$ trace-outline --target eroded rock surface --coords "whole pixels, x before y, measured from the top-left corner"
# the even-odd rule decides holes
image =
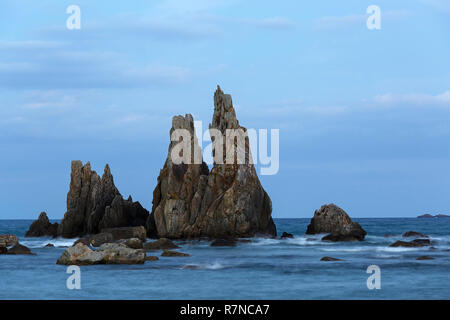
[[[37,220],[32,223],[29,229],[26,233],[25,237],[40,237],[47,236],[56,237],[57,235],[58,223],[50,223],[46,213],[42,212]]]
[[[208,238],[251,237],[257,235],[265,235],[276,236],[276,228],[271,216],[272,204],[268,195],[262,187],[253,164],[250,162],[251,156],[247,134],[247,130],[239,124],[234,110],[231,95],[224,94],[219,86],[214,96],[214,112],[210,129],[211,137],[219,133],[225,143],[227,129],[235,129],[238,135],[245,143],[245,163],[237,163],[236,158],[234,162],[224,163],[227,155],[238,155],[236,142],[226,143],[223,148],[217,144],[220,139],[214,139],[213,151],[215,158],[214,166],[210,172],[201,158],[201,152],[194,130],[194,121],[191,115],[173,117],[171,134],[178,129],[185,130],[190,133],[191,161],[174,164],[171,157],[172,151],[180,141],[172,141],[169,147],[169,154],[158,178],[158,183],[153,193],[153,204],[152,213],[158,236],[175,239],[180,238]],[[221,153],[223,158],[219,159]]]

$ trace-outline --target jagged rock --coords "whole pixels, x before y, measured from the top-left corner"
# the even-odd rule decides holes
[[[89,239],[89,243],[94,247],[99,247],[104,244],[107,243],[111,243],[115,241],[113,236],[112,234],[107,232],[103,232],[95,235],[92,235]]]
[[[29,248],[18,243],[17,242],[14,246],[7,251],[7,254],[12,255],[31,255],[32,253],[30,249]]]
[[[47,236],[56,237],[57,235],[58,223],[55,223],[51,224],[45,212],[42,212],[37,220],[32,223],[29,229],[26,233],[25,237],[38,237]]]
[[[90,246],[91,245],[90,240],[88,237],[83,237],[85,238],[81,238],[77,240],[76,240],[72,246],[74,246],[79,243],[81,243],[87,246]]]
[[[121,195],[117,195],[112,202],[111,205],[105,208],[105,212],[101,220],[98,225],[98,229],[103,229],[121,227],[127,226],[128,227],[141,226],[145,225],[149,216],[149,212],[141,206],[140,202],[133,202],[131,196],[126,200],[124,200]]]
[[[229,247],[236,246],[237,243],[235,239],[216,239],[211,242],[210,246],[215,247],[225,247],[225,246]]]
[[[321,239],[324,241],[331,241],[335,242],[340,241],[363,241],[367,233],[366,232],[359,224],[360,223],[353,222],[349,224],[334,231],[328,235],[325,236]]]
[[[131,197],[127,200],[123,200],[122,196],[114,184],[114,180],[110,170],[109,165],[105,166],[104,172],[101,178],[96,172],[91,170],[91,166],[89,162],[84,167],[81,161],[72,161],[70,188],[67,197],[67,211],[57,230],[58,236],[69,238],[91,234],[97,234],[103,229],[125,227],[144,226],[147,220],[149,213],[137,202],[133,202]]]
[[[9,234],[1,234],[0,237],[0,247],[7,247],[15,245],[19,241],[17,237],[15,235]]]
[[[201,158],[201,151],[194,130],[194,122],[191,115],[173,117],[171,134],[178,129],[183,129],[190,133],[191,141],[183,141],[191,146],[191,159],[180,164],[174,164],[171,157],[174,147],[178,145],[180,141],[172,141],[169,147],[169,154],[158,178],[158,183],[153,193],[153,203],[152,214],[159,237],[174,238],[203,238],[252,237],[259,234],[264,235],[276,236],[276,228],[271,216],[272,208],[271,200],[261,185],[255,170],[254,165],[250,163],[251,156],[247,134],[247,130],[239,125],[232,102],[231,95],[225,95],[219,86],[214,96],[214,112],[210,130],[212,137],[219,131],[223,141],[226,142],[226,129],[236,129],[245,144],[245,163],[226,163],[217,157],[221,152],[217,143],[220,139],[214,140],[213,151],[215,158],[215,163],[210,173]],[[236,147],[233,154],[230,149],[235,145],[234,141],[224,146],[223,155],[237,154]],[[148,221],[148,227],[153,222]]]
[[[425,238],[429,238],[428,236],[418,232],[412,231],[410,231],[405,233],[401,236],[404,237],[408,237]]]
[[[281,234],[281,239],[293,238],[295,237],[291,234],[286,232],[283,232],[282,236]]]
[[[143,241],[137,238],[131,238],[129,239],[125,239],[119,240],[115,243],[122,244],[132,249],[143,249]]]
[[[122,244],[111,243],[103,244],[96,252],[80,242],[74,246],[67,249],[65,251],[58,260],[56,264],[69,265],[84,265],[107,264],[141,264],[145,262],[145,250],[137,250],[129,248]]]
[[[401,241],[397,241],[389,246],[390,247],[420,247],[429,246],[431,245],[431,241],[428,239],[416,239],[414,240],[409,242]]]
[[[111,233],[113,237],[114,241],[119,241],[117,240],[136,238],[141,240],[142,241],[146,241],[146,229],[142,226],[138,226],[136,227],[128,227],[114,228],[102,229],[101,232],[104,233]]]
[[[161,256],[168,257],[188,257],[191,255],[184,253],[168,250],[164,250]]]
[[[307,228],[306,234],[311,234],[330,233],[344,227],[352,222],[351,218],[348,215],[344,210],[334,204],[330,204],[326,205],[323,205],[320,209],[315,211],[314,216],[311,221]]]
[[[319,261],[343,261],[343,260],[331,257],[324,257]]]
[[[432,257],[426,256],[422,256],[420,257],[419,257],[415,260],[434,260],[434,258]]]
[[[144,244],[144,249],[147,250],[156,250],[171,249],[175,249],[180,247],[176,245],[172,242],[172,241],[166,238],[161,238],[156,241]]]

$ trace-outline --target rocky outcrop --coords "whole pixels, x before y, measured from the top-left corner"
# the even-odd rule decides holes
[[[330,257],[324,257],[319,261],[325,261],[329,262],[334,261],[342,261],[341,259]]]
[[[428,236],[418,232],[413,231],[409,231],[405,233],[401,236],[404,237],[408,237],[425,238],[429,238]]]
[[[390,247],[420,247],[429,246],[431,245],[431,241],[428,239],[416,239],[409,242],[401,241],[397,241],[389,246]]]
[[[98,234],[102,229],[111,228],[137,226],[144,226],[148,218],[149,214],[138,202],[133,202],[131,198],[124,200],[115,185],[109,166],[105,166],[104,172],[101,178],[96,172],[91,170],[91,166],[89,162],[84,166],[81,161],[72,161],[70,188],[67,197],[67,210],[57,230],[57,235],[62,237],[71,238],[88,234]]]
[[[126,246],[129,248],[134,249],[143,249],[143,243],[140,239],[136,238],[132,238],[128,239],[118,240],[116,243],[125,245]]]
[[[112,236],[114,241],[116,241],[126,239],[136,238],[142,241],[146,241],[146,229],[142,226],[139,226],[135,227],[128,227],[116,228],[102,229],[101,232],[104,233],[110,233]]]
[[[25,237],[41,237],[46,236],[57,237],[58,223],[50,223],[46,213],[42,212],[37,220],[32,223],[29,229],[26,233]]]
[[[434,260],[434,258],[429,256],[421,256],[416,259],[417,260]]]
[[[175,239],[180,238],[208,238],[251,237],[259,234],[264,235],[276,236],[276,228],[271,216],[272,208],[271,200],[261,185],[251,160],[251,155],[246,129],[239,125],[232,102],[231,95],[225,94],[219,86],[214,96],[214,110],[213,119],[210,125],[210,132],[214,139],[213,150],[215,162],[211,172],[201,158],[202,153],[195,134],[193,117],[190,115],[173,117],[171,135],[179,128],[190,134],[190,140],[183,143],[191,147],[190,159],[188,154],[184,155],[185,159],[180,163],[174,164],[171,156],[174,149],[180,142],[176,140],[171,142],[167,158],[158,178],[158,182],[153,194],[152,218],[156,227],[158,236]],[[229,163],[219,157],[220,153],[225,157],[231,154],[235,156],[238,154],[235,141],[226,142],[226,133],[228,129],[234,130],[245,143],[244,153],[245,163],[237,163],[237,157]],[[224,146],[219,144],[220,139],[224,142]],[[151,225],[153,221],[148,221],[147,226]],[[216,137],[217,132],[222,138]]]
[[[74,246],[67,249],[58,260],[56,264],[69,265],[84,265],[107,264],[141,264],[145,262],[145,251],[141,250],[131,249],[123,244],[111,243],[103,244],[98,250],[94,251],[87,246],[81,243],[79,243]]]
[[[8,249],[7,254],[12,255],[29,255],[33,254],[29,248],[18,243],[16,243],[12,248]]]
[[[7,247],[15,245],[17,242],[18,244],[18,239],[15,235],[9,234],[1,234],[0,237],[0,247]]]
[[[144,244],[145,251],[146,250],[150,250],[148,251],[155,250],[174,249],[179,248],[179,246],[175,245],[172,241],[166,238],[161,238],[156,241],[147,243]]]
[[[367,233],[359,224],[360,223],[353,222],[345,211],[334,204],[329,204],[327,205],[323,205],[320,209],[315,211],[314,216],[307,228],[306,234],[311,234],[330,233],[321,239],[325,241],[363,241]]]
[[[367,233],[358,223],[353,222],[345,226],[338,229],[327,235],[322,238],[323,241],[331,241],[335,242],[342,241],[363,241]]]

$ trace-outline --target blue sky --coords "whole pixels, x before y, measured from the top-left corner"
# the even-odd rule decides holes
[[[212,120],[213,94],[217,84],[232,95],[240,123],[248,128],[280,128],[280,170],[277,175],[260,177],[272,200],[274,218],[310,217],[323,203],[335,202],[354,217],[414,216],[425,213],[450,213],[450,2],[444,0],[354,1],[317,1],[305,4],[299,1],[207,0],[172,0],[117,2],[93,0],[61,1],[2,0],[0,4],[0,202],[0,218],[35,218],[44,210],[54,219],[64,215],[71,159],[88,160],[99,173],[109,163],[119,190],[126,197],[130,194],[150,210],[153,189],[167,153],[172,115],[191,113],[206,126]],[[81,30],[68,30],[66,9],[71,3],[81,7]],[[381,8],[382,30],[368,30],[366,8],[374,4]]]

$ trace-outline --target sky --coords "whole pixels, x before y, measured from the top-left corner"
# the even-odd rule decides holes
[[[95,0],[0,0],[0,219],[34,219],[44,210],[52,219],[61,219],[65,211],[72,159],[90,163],[101,174],[106,163],[110,165],[116,185],[124,197],[130,195],[150,211],[153,190],[167,154],[172,116],[190,113],[207,128],[213,114],[213,95],[217,85],[232,96],[240,124],[248,128],[280,130],[279,173],[259,177],[272,200],[274,218],[310,218],[322,204],[335,203],[353,217],[414,217],[421,214],[450,214],[450,2],[445,0],[362,0],[301,2],[296,0],[271,1],[257,0],[168,0],[115,2]],[[81,30],[69,30],[66,26],[69,5],[79,5],[81,12]],[[381,10],[381,30],[369,30],[366,25],[369,5],[377,5]]]

